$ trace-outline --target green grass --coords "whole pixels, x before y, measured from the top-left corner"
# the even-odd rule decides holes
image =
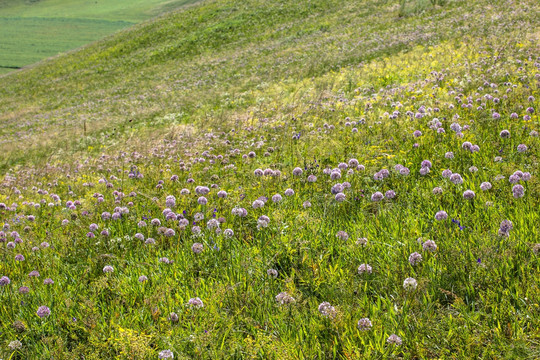
[[[210,0],[135,26],[78,50],[1,77],[0,100],[1,185],[0,190],[0,277],[7,276],[11,283],[0,287],[0,357],[6,359],[156,359],[167,348],[179,359],[540,359],[539,152],[539,4],[535,1],[449,1],[443,8],[410,4],[403,15],[397,1],[251,1]],[[446,168],[461,175],[463,184],[455,184],[441,174]],[[328,317],[318,310],[324,301],[335,307]],[[275,298],[285,292],[295,300],[282,305]],[[406,278],[415,278],[418,287],[408,290],[403,285]],[[513,229],[500,234],[502,220],[511,220]],[[39,318],[38,307],[49,306],[51,315]],[[428,238],[438,245],[434,252],[423,248]],[[370,319],[371,328],[358,329],[359,319]],[[423,260],[413,265],[408,258],[417,251]],[[401,346],[387,342],[391,334],[401,337]],[[261,196],[269,200],[259,209],[252,206]],[[372,273],[359,273],[360,264],[369,264]],[[465,150],[466,141],[479,146],[479,151]],[[189,302],[199,297],[205,305],[199,308]],[[436,220],[438,211],[446,211],[448,219]],[[379,202],[371,199],[378,191],[386,197]],[[336,184],[346,199],[337,202]],[[464,199],[467,189],[475,192],[474,199]],[[330,175],[327,169],[341,168],[340,175]],[[235,215],[237,208],[245,208],[248,216]],[[195,243],[203,244],[202,253],[193,252]],[[388,170],[388,176],[379,180],[380,169]],[[267,168],[275,175],[256,175]],[[220,219],[220,233],[211,219]],[[210,188],[203,196],[199,186]],[[430,172],[422,168],[429,159]],[[28,276],[35,269],[40,277]]]
[[[5,73],[7,68],[19,68],[76,48],[109,35],[121,29],[179,7],[195,2],[191,0],[177,0],[173,1],[153,0],[123,1],[89,1],[73,0],[14,1],[9,0],[0,2],[0,67]]]

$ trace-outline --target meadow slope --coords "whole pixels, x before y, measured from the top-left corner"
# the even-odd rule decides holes
[[[129,1],[117,0],[97,1],[75,0],[29,0],[25,1],[15,0],[0,0],[0,73],[12,71],[17,68],[27,66],[46,58],[75,49],[90,42],[101,39],[119,30],[177,8],[196,2],[192,0],[133,0]]]
[[[209,359],[531,359],[540,358],[540,259],[539,142],[540,54],[537,1],[448,1],[442,6],[410,1],[405,9],[391,1],[281,1],[277,2],[213,0],[143,23],[83,49],[1,78],[5,84],[0,90],[1,128],[0,246],[3,260],[0,264],[0,357],[15,359]]]

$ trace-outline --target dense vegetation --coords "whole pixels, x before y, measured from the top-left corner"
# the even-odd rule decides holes
[[[0,352],[7,359],[125,359],[186,358],[336,359],[437,358],[532,359],[540,357],[540,255],[538,155],[540,59],[537,1],[451,1],[433,7],[431,2],[349,1],[244,1],[214,0],[144,23],[81,50],[3,77],[5,85],[0,89],[2,158],[0,297]]]

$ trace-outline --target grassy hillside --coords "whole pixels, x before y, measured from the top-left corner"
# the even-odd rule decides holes
[[[0,298],[0,357],[15,359],[168,359],[308,359],[539,359],[540,293],[539,137],[540,57],[538,3],[534,1],[449,1],[438,7],[429,2],[353,1],[248,1],[209,0],[125,30],[105,40],[1,78],[0,103],[2,177],[0,191]]]
[[[137,0],[133,1],[113,0],[101,1],[63,0],[21,1],[15,0],[1,0],[0,5],[0,72],[7,72],[17,68],[29,65],[48,57],[79,47],[93,41],[100,39],[121,29],[181,6],[195,2],[191,0]]]

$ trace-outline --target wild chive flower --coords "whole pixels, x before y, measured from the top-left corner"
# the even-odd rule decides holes
[[[30,277],[39,277],[40,275],[38,271],[34,270],[32,271],[27,275]]]
[[[144,275],[141,275],[138,279],[139,282],[142,283],[148,280],[148,277]]]
[[[389,336],[387,340],[387,343],[392,344],[398,346],[402,344],[402,339],[398,336],[394,334],[393,334]]]
[[[373,202],[378,202],[384,199],[384,195],[380,192],[374,192],[376,193],[372,194],[371,199]]]
[[[412,291],[416,289],[417,287],[417,282],[414,278],[410,278],[410,277],[405,279],[403,285],[404,289],[408,291]]]
[[[453,159],[454,157],[454,156],[453,152],[446,152],[445,154],[445,158],[449,159]]]
[[[25,258],[22,254],[18,254],[15,256],[15,260],[18,261],[24,261],[25,259]]]
[[[521,153],[524,152],[526,152],[528,148],[525,144],[519,144],[517,147],[517,151]]]
[[[388,190],[385,194],[385,198],[390,199],[391,199],[395,198],[396,194],[393,190]]]
[[[363,275],[364,273],[371,274],[372,272],[372,267],[370,265],[366,264],[362,264],[358,267],[358,271],[359,275]]]
[[[9,285],[11,281],[10,280],[7,276],[2,276],[0,279],[0,286],[4,286]]]
[[[409,263],[414,266],[415,265],[420,264],[418,263],[422,262],[422,255],[417,252],[411,253],[408,259]]]
[[[295,192],[293,191],[295,190],[288,188],[290,189],[286,189],[284,193],[285,195],[291,197],[289,196],[293,196]]]
[[[422,167],[419,172],[420,174],[420,175],[424,176],[428,174],[429,172],[430,174],[430,169],[427,167]]]
[[[106,273],[112,273],[114,270],[115,269],[111,266],[110,265],[106,265],[103,269],[103,272]]]
[[[515,198],[520,198],[524,196],[524,194],[525,190],[523,186],[518,184],[519,185],[514,185],[512,189],[514,199]]]
[[[277,302],[281,305],[283,305],[290,304],[295,302],[295,299],[287,293],[285,292],[280,292],[275,298]]]
[[[463,194],[464,199],[465,199],[469,200],[474,198],[475,197],[475,193],[471,190],[466,190]]]
[[[481,190],[486,191],[492,188],[492,187],[491,183],[487,182],[483,182],[480,186]]]
[[[343,231],[339,231],[336,233],[336,237],[341,240],[348,240],[349,236],[347,233],[348,232]]]
[[[421,136],[422,136],[422,132],[420,130],[416,130],[413,132],[413,136],[417,138]]]
[[[174,357],[174,355],[172,351],[168,349],[167,350],[163,350],[159,352],[158,357],[158,359],[173,359]]]
[[[363,318],[358,321],[357,326],[360,331],[367,331],[371,329],[372,328],[372,324],[369,318]]]
[[[8,345],[8,348],[13,351],[22,348],[22,343],[18,340],[13,340],[15,341],[11,341]]]
[[[448,216],[448,214],[444,211],[440,210],[442,211],[438,211],[435,216],[435,219],[439,221],[446,220]]]
[[[443,189],[440,187],[435,187],[434,189],[433,187],[432,193],[435,195],[439,195],[443,193]]]
[[[335,200],[338,202],[342,202],[346,200],[346,195],[343,193],[339,193],[335,195]]]
[[[449,169],[445,169],[447,170],[443,170],[442,175],[442,177],[446,178],[450,178],[452,175],[453,174],[451,170]]]
[[[356,242],[356,245],[362,246],[363,247],[367,245],[368,241],[368,239],[366,238],[358,238]]]
[[[51,312],[49,308],[46,306],[40,306],[37,311],[37,314],[40,318],[47,317],[49,316]]]
[[[255,200],[252,204],[253,209],[262,208],[264,206],[264,202],[260,200]]]
[[[422,245],[424,251],[433,252],[437,250],[437,246],[435,242],[432,240],[426,240]]]
[[[49,285],[54,284],[54,281],[50,278],[48,278],[44,280],[43,284],[45,285]]]
[[[336,313],[336,311],[334,307],[328,302],[324,302],[319,305],[318,310],[323,316],[327,317],[331,317],[331,318],[335,317]]]
[[[194,243],[191,248],[194,254],[200,254],[204,249],[204,245],[201,243]]]
[[[303,204],[303,207],[306,208],[310,208],[311,206],[311,202],[307,201],[306,200]]]
[[[274,278],[277,278],[278,274],[278,271],[274,269],[268,269],[267,271],[267,275]]]
[[[293,172],[292,172],[294,176],[301,176],[303,174],[303,170],[299,167],[297,167],[293,169]]]
[[[309,175],[307,179],[308,182],[313,183],[317,181],[317,177],[314,175]]]
[[[198,308],[200,308],[204,307],[204,305],[202,301],[199,297],[195,297],[197,298],[191,298],[188,303],[188,305]]]
[[[18,290],[19,293],[22,294],[28,294],[29,292],[29,288],[25,286],[21,286]]]
[[[507,130],[502,130],[500,133],[500,137],[503,138],[510,138],[510,132]]]
[[[455,184],[458,185],[463,183],[463,180],[460,174],[456,173],[455,173],[450,176],[450,181]]]

